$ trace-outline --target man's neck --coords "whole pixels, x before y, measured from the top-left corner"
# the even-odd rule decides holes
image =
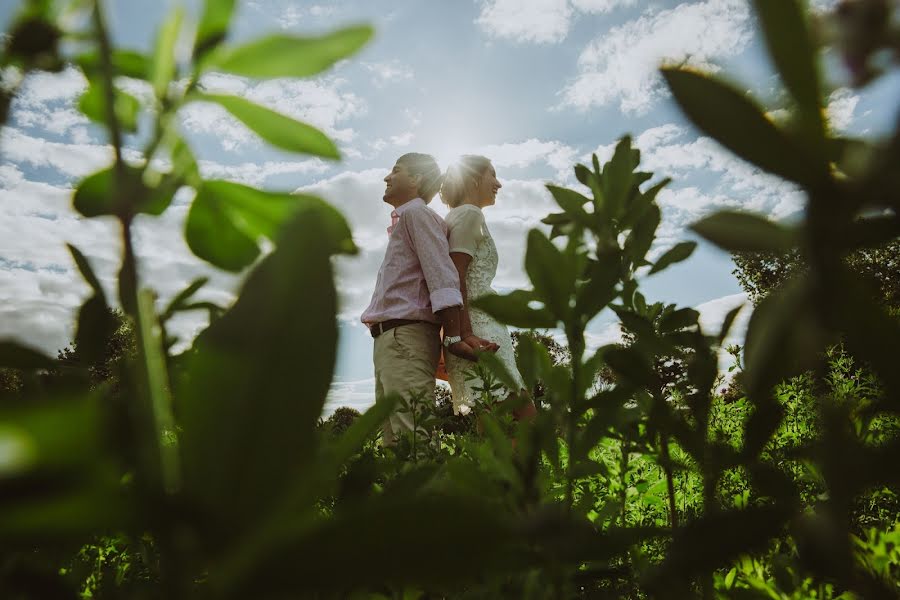
[[[419,198],[420,197],[416,196],[407,199],[395,204],[391,203],[394,209],[398,209],[403,206]]]

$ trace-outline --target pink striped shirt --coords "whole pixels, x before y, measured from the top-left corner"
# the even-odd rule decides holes
[[[443,219],[426,205],[422,199],[417,198],[402,205],[395,210],[398,220],[392,228],[384,259],[379,271],[374,292],[369,306],[362,315],[361,321],[369,325],[392,319],[421,320],[436,323],[441,321],[434,313],[445,308],[463,305],[458,273],[449,256],[448,229]]]

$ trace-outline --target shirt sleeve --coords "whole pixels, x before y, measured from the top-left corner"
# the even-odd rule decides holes
[[[446,308],[463,305],[458,273],[450,258],[448,241],[439,216],[430,213],[427,208],[404,211],[401,219],[403,227],[418,258],[429,292],[433,313]]]
[[[483,229],[484,221],[483,213],[477,207],[465,205],[459,208],[448,223],[449,229],[449,251],[464,253],[474,257],[477,246],[484,237]]]

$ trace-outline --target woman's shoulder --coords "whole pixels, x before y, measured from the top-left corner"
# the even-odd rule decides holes
[[[480,208],[471,204],[463,204],[453,208],[446,214],[445,220],[450,225],[462,222],[482,222],[484,218]]]

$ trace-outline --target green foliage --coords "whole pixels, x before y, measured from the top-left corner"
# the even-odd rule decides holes
[[[856,253],[895,245],[898,144],[832,140],[822,119],[818,63],[800,2],[754,2],[770,54],[788,91],[790,118],[778,125],[734,86],[692,71],[671,68],[663,71],[676,100],[699,128],[754,165],[803,185],[808,198],[803,222],[791,229],[745,213],[713,214],[695,225],[694,231],[726,250],[796,255],[798,277],[756,284],[766,297],[755,307],[743,351],[721,348],[736,311],[712,334],[701,330],[697,311],[644,297],[642,279],[689,257],[696,244],[684,241],[650,259],[662,214],[655,198],[668,181],[639,170],[640,153],[625,136],[608,162],[574,167],[581,190],[547,187],[561,209],[528,235],[525,265],[533,289],[480,299],[477,305],[504,323],[529,328],[560,327],[567,343],[531,331],[516,334],[517,363],[528,389],[522,392],[500,362],[486,357],[473,367],[482,394],[474,414],[450,417],[445,389],[439,405],[430,395],[379,403],[361,415],[342,414],[319,427],[336,355],[337,328],[332,256],[356,251],[346,220],[324,201],[202,179],[193,153],[171,126],[183,104],[201,99],[219,102],[270,143],[299,152],[336,157],[333,144],[309,127],[236,98],[202,95],[198,77],[212,68],[256,78],[313,75],[358,50],[372,35],[368,27],[353,27],[315,37],[272,36],[237,46],[227,45],[232,0],[205,1],[188,66],[175,61],[174,43],[184,32],[180,11],[163,22],[152,57],[111,48],[100,2],[90,3],[93,18],[84,31],[62,33],[50,2],[29,2],[14,22],[1,63],[25,69],[62,67],[61,42],[71,35],[91,42],[76,61],[92,84],[80,108],[108,128],[116,160],[76,186],[74,205],[86,217],[111,215],[123,225],[123,255],[118,287],[123,314],[110,311],[107,296],[82,252],[69,248],[92,293],[81,309],[75,343],[55,361],[17,342],[0,341],[0,594],[4,597],[457,597],[701,597],[838,598],[898,597],[900,478],[891,466],[900,458],[900,382],[896,371],[900,326],[877,293],[849,267]],[[224,270],[250,269],[235,304],[226,308],[192,300],[205,281],[193,281],[160,312],[148,283],[139,279],[131,226],[137,213],[160,214],[182,186],[195,190],[184,235],[195,254]],[[121,135],[144,117],[113,83],[123,73],[152,82],[156,96],[145,111],[154,122],[141,162],[123,163]],[[185,353],[173,357],[166,324],[178,311],[209,310],[211,322]],[[623,342],[588,352],[585,330],[606,308],[615,312],[626,335]],[[377,429],[394,409],[410,413],[415,429],[389,449],[377,444]],[[738,358],[732,379],[723,382],[716,364],[723,349]],[[862,146],[868,159],[850,169],[838,150]],[[516,408],[533,397],[541,407],[534,419],[514,420]],[[172,170],[157,174],[149,165],[166,151]],[[263,237],[275,248],[260,259]]]

